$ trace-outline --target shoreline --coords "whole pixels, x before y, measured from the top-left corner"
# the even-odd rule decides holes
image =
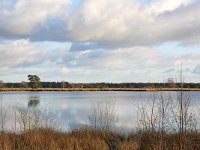
[[[7,91],[182,91],[180,90],[185,91],[200,91],[200,88],[181,88],[183,89],[179,88],[40,88],[36,89],[28,88],[0,88],[0,92]]]

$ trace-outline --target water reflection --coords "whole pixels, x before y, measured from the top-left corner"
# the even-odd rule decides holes
[[[30,95],[28,99],[28,107],[37,107],[39,105],[40,101],[40,97],[36,95]]]
[[[149,92],[126,92],[109,91],[105,92],[0,92],[0,99],[2,99],[2,106],[9,106],[7,113],[7,128],[13,129],[14,119],[15,116],[13,108],[17,106],[23,107],[29,109],[37,109],[44,112],[49,113],[49,112],[54,113],[55,121],[62,122],[66,130],[82,126],[85,126],[89,124],[88,115],[90,111],[92,105],[94,105],[100,102],[107,102],[112,100],[116,102],[115,103],[116,112],[119,116],[119,120],[117,123],[117,127],[122,128],[132,129],[136,126],[138,105],[146,99],[148,102]],[[199,102],[198,100],[200,96],[200,92],[191,92],[193,96],[192,98],[193,106],[198,106]]]

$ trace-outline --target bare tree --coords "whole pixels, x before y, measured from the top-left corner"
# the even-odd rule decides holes
[[[181,66],[180,78],[180,82],[176,84],[179,85],[179,89],[176,93],[172,93],[172,96],[169,92],[167,95],[164,93],[160,93],[160,95],[155,93],[150,93],[150,95],[147,103],[144,106],[144,102],[139,108],[139,123],[143,130],[144,131],[151,131],[155,132],[159,134],[159,138],[158,140],[159,144],[159,148],[157,149],[163,149],[164,135],[165,132],[170,132],[177,133],[179,138],[178,142],[179,144],[179,149],[182,150],[188,149],[187,145],[188,139],[187,141],[188,133],[191,131],[197,130],[197,119],[196,114],[194,110],[191,106],[191,95],[189,95],[189,93],[183,91],[183,81],[182,68]]]
[[[28,131],[33,129],[42,128],[55,128],[56,126],[55,120],[53,115],[50,111],[45,108],[44,110],[40,110],[35,107],[25,107],[19,106],[15,108],[16,112],[16,121],[17,121],[19,125],[19,129],[23,131]]]
[[[142,104],[138,107],[138,125],[142,132],[141,131],[141,136],[144,134],[149,132],[157,135],[155,140],[157,141],[157,145],[155,147],[160,150],[164,149],[165,141],[164,135],[168,130],[168,121],[170,113],[169,107],[170,101],[170,95],[168,95],[168,93],[166,93],[150,92],[147,101],[142,100]],[[154,138],[152,136],[152,134],[147,134],[148,138],[150,139]]]
[[[36,109],[29,108],[19,107],[19,106],[16,108],[17,112],[17,120],[20,126],[20,130],[27,131],[38,127],[39,128],[41,121],[40,116],[40,112],[35,110]]]
[[[138,114],[139,114],[138,118],[139,122],[138,122],[141,129],[142,127],[142,130],[149,131],[153,131],[157,130],[158,120],[159,116],[158,115],[158,111],[157,107],[158,103],[158,95],[156,93],[152,92],[150,92],[147,101],[142,100],[142,101],[140,106],[138,106]]]
[[[3,101],[1,96],[0,99],[0,128],[1,132],[4,132],[7,121],[6,119],[7,117],[7,113],[8,107],[4,106],[3,105]]]
[[[115,111],[115,104],[112,102],[101,102],[103,103],[99,103],[91,107],[91,110],[89,116],[89,120],[91,128],[95,130],[109,130],[115,125],[118,120],[118,116],[116,112]]]
[[[167,94],[161,93],[159,97],[158,104],[158,114],[159,118],[158,121],[158,125],[159,141],[159,150],[164,149],[164,136],[165,132],[169,131],[168,130],[168,126],[169,116],[170,112],[169,111],[169,106],[171,99],[171,98],[170,94]]]
[[[193,130],[196,118],[195,113],[192,107],[191,106],[191,95],[188,93],[183,91],[184,77],[183,79],[182,68],[182,64],[181,67],[179,79],[180,79],[179,85],[179,89],[174,97],[174,99],[171,105],[171,109],[172,115],[171,120],[172,118],[173,126],[174,130],[179,134],[179,144],[180,150],[182,150],[186,149],[187,133],[190,131],[188,130]]]

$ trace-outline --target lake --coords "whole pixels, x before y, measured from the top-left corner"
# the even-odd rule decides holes
[[[69,130],[74,128],[81,127],[89,125],[89,121],[88,117],[91,111],[91,108],[95,106],[100,103],[112,103],[114,106],[115,112],[118,116],[118,120],[115,127],[119,129],[127,130],[131,130],[136,128],[137,124],[137,118],[138,106],[140,106],[142,102],[148,101],[149,97],[153,93],[158,95],[162,92],[152,92],[114,91],[96,91],[98,92],[90,91],[58,92],[38,92],[35,91],[31,92],[0,92],[0,110],[7,110],[6,117],[6,130],[13,130],[16,118],[15,112],[16,108],[20,108],[27,109],[36,108],[39,110],[44,110],[49,112],[54,115],[54,120],[57,124],[63,130]],[[200,92],[184,92],[191,96],[192,102],[192,106],[196,108],[199,104]],[[164,94],[168,94],[175,95],[177,92],[163,92]]]

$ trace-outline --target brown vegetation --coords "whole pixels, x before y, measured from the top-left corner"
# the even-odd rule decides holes
[[[179,143],[179,135],[174,133],[168,134],[170,133],[164,133],[163,144],[161,148],[159,142],[160,135],[156,132],[149,132],[149,131],[130,134],[126,136],[122,134],[109,131],[100,131],[88,129],[82,129],[74,130],[68,133],[61,132],[48,129],[36,129],[32,130],[18,134],[12,133],[0,133],[0,149],[3,150],[65,150],[63,149],[70,150],[177,150],[181,149]],[[188,150],[196,150],[200,149],[200,133],[187,133],[187,141],[185,149]]]
[[[0,91],[180,91],[180,89],[181,88],[162,88],[150,87],[152,88],[146,87],[148,88],[39,88],[35,89],[29,88],[0,88]],[[181,90],[184,91],[200,91],[200,88],[182,88]]]

